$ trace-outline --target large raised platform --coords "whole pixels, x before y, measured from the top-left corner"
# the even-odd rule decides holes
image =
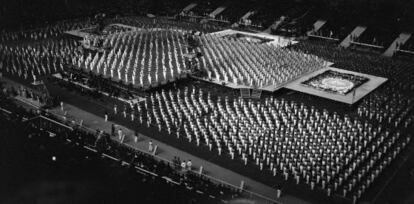
[[[348,104],[354,104],[387,81],[388,79],[371,75],[349,71],[332,67],[326,67],[328,68],[321,69],[309,74],[305,75],[298,79],[286,85],[285,88],[304,93]],[[338,77],[332,76],[334,75],[338,75]]]
[[[298,41],[293,40],[295,39],[276,35],[272,35],[265,33],[256,33],[246,32],[229,29],[212,33],[208,34],[213,35],[221,37],[232,37],[251,42],[262,43],[264,43],[278,47],[284,47],[298,43]]]
[[[77,63],[76,68],[84,70],[118,82],[121,81],[134,87],[142,90],[146,90],[178,80],[186,77],[184,55],[187,54],[184,37],[185,31],[178,29],[169,29],[162,27],[153,26],[152,23],[146,26],[137,27],[121,24],[112,24],[106,25],[101,31],[95,27],[83,28],[64,32],[68,35],[78,39],[86,52],[83,53],[84,57]],[[97,62],[111,61],[110,65]],[[119,53],[123,53],[122,57]],[[128,57],[123,56],[128,54]]]
[[[306,74],[327,67],[332,64],[316,56],[294,51],[284,47],[297,43],[294,39],[285,37],[266,34],[245,32],[228,29],[218,32],[207,34],[196,38],[201,42],[205,59],[200,69],[206,69],[207,76],[197,79],[229,87],[235,89],[245,88],[273,92],[284,87],[289,83]],[[131,83],[136,87],[142,89],[148,89],[173,82],[186,76],[185,69],[186,44],[184,31],[180,30],[169,31],[163,28],[154,27],[150,29],[141,28],[120,24],[109,24],[102,30],[98,30],[94,27],[75,30],[66,32],[67,34],[81,38],[87,38],[86,44],[94,44],[90,47],[109,46],[118,46],[113,50],[107,49],[108,55],[98,55],[94,54],[82,63],[78,63],[79,67],[117,81],[121,80],[126,83]],[[112,66],[105,67],[100,64],[93,63],[95,58],[99,61],[113,61]],[[136,34],[131,38],[127,38],[128,42],[121,41],[121,36],[130,32]],[[122,51],[132,57],[125,60],[119,54],[115,54],[115,50]],[[132,44],[139,41],[146,46],[142,46],[132,49]],[[107,39],[112,37],[118,42],[110,45]],[[224,51],[223,46],[230,46],[233,52]],[[96,43],[94,37],[98,38],[103,43]],[[156,55],[152,54],[155,48],[158,51]],[[169,44],[163,44],[166,38]],[[169,33],[161,33],[157,31],[166,31]],[[140,62],[140,66],[132,65]],[[219,64],[225,66],[219,69]],[[177,48],[180,52],[174,52]]]
[[[108,37],[114,34],[122,32],[124,33],[127,32],[131,32],[138,31],[141,29],[139,28],[122,24],[111,24],[105,27],[104,32],[106,33],[94,33],[93,31],[97,29],[97,27],[91,27],[74,30],[67,31],[64,33],[75,37],[82,38],[82,39],[91,35],[99,36],[104,37]]]
[[[212,83],[234,89],[256,89],[269,92],[273,92],[277,91],[282,88],[286,88],[290,83],[294,82],[298,79],[300,79],[303,77],[302,76],[298,78],[294,78],[291,80],[284,83],[271,85],[263,87],[255,87],[249,86],[233,83],[227,81],[214,79],[215,78],[205,78],[193,76],[191,77],[193,78],[207,82]],[[329,67],[334,64],[331,62],[326,62],[325,67],[321,67],[320,69],[324,69]],[[314,73],[316,72],[311,72]]]

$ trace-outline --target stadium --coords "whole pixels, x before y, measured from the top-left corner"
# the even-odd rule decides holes
[[[310,203],[413,203],[414,145],[411,140],[413,125],[414,68],[413,3],[409,1],[273,0],[210,1],[184,0],[173,1],[157,0],[105,0],[67,1],[35,0],[29,5],[21,0],[1,4],[0,17],[0,130],[2,149],[0,203],[273,203],[277,204]]]

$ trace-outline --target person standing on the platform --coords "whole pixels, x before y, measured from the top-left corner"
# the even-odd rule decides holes
[[[104,114],[105,120],[105,122],[108,122],[108,113],[109,112],[105,111],[105,116]]]
[[[118,137],[120,141],[122,138],[123,133],[122,129],[119,129],[118,132]]]
[[[117,112],[117,105],[115,103],[114,108],[114,113],[116,116]]]
[[[64,109],[64,105],[63,101],[60,102],[61,110],[62,112]]]
[[[67,111],[65,111],[63,117],[64,121],[68,120],[67,119]]]
[[[131,112],[131,121],[134,121],[135,119],[135,112],[133,109]]]
[[[154,147],[153,144],[152,140],[150,140],[149,143],[148,150],[149,152],[153,152]]]
[[[124,106],[123,113],[125,119],[127,116],[127,109],[125,105]]]
[[[281,188],[277,188],[276,193],[277,198],[280,198],[282,194],[282,189]]]
[[[138,139],[139,136],[137,131],[135,129],[134,136],[134,142],[137,143],[139,138]]]

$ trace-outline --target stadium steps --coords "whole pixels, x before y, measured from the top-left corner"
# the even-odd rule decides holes
[[[353,37],[358,38],[363,32],[364,34],[364,32],[367,28],[363,26],[359,26],[355,27],[353,31],[340,43],[340,47],[341,46],[345,48],[347,48],[351,45],[352,39],[351,41],[351,36],[355,36]]]
[[[244,98],[250,98],[251,97],[250,93],[250,89],[246,88],[241,88],[240,91],[241,97]]]
[[[261,98],[262,90],[258,89],[253,89],[251,94],[251,98],[256,99],[260,99]]]
[[[277,29],[286,19],[286,17],[282,16],[279,18],[280,19],[276,21],[263,32],[266,33],[270,34],[272,29],[274,30],[278,30]]]
[[[320,19],[316,21],[313,25],[313,29],[307,32],[308,35],[312,35],[312,34],[317,32],[326,24],[326,20],[325,20]]]
[[[186,12],[187,12],[191,10],[199,4],[196,3],[192,3],[187,6],[181,11]]]
[[[238,27],[240,22],[244,21],[248,19],[256,13],[256,11],[248,11],[247,13],[242,16],[239,20],[239,22],[234,22],[236,23],[232,24],[232,27]]]
[[[248,11],[245,15],[241,17],[241,20],[245,20],[249,18],[250,17],[255,14],[255,11]]]
[[[227,7],[221,6],[219,7],[213,11],[213,12],[209,14],[209,17],[214,18],[225,10]]]
[[[383,56],[390,57],[392,57],[397,49],[397,44],[403,45],[410,39],[411,35],[410,33],[401,33],[393,42],[383,54]]]

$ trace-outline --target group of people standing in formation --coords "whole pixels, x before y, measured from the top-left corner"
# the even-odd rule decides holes
[[[28,80],[35,81],[44,76],[62,71],[66,67],[74,67],[91,70],[98,75],[108,76],[116,80],[121,80],[125,83],[132,84],[136,87],[152,87],[181,78],[181,74],[185,65],[184,53],[186,53],[184,35],[194,29],[194,24],[182,23],[163,19],[155,20],[139,17],[126,17],[112,20],[106,23],[126,23],[139,28],[136,32],[113,32],[104,38],[103,47],[111,47],[101,57],[99,53],[82,52],[79,48],[81,44],[64,33],[66,31],[92,27],[92,21],[88,19],[81,19],[70,21],[62,21],[46,27],[27,31],[9,32],[1,31],[0,40],[0,68],[2,72]],[[206,31],[217,29],[208,27]],[[43,43],[35,43],[39,41]]]
[[[412,126],[413,95],[414,87],[410,80],[414,74],[410,63],[383,59],[369,55],[361,55],[327,45],[315,43],[302,43],[285,48],[273,47],[269,45],[243,42],[232,39],[210,35],[196,36],[201,46],[195,49],[203,55],[199,60],[199,66],[207,71],[207,78],[234,84],[258,87],[277,86],[306,73],[326,66],[325,60],[335,62],[338,66],[354,71],[383,76],[389,78],[389,82],[359,103],[354,118],[347,115],[272,96],[259,100],[247,100],[231,97],[221,97],[215,93],[188,85],[174,89],[168,88],[152,91],[145,101],[130,109],[126,104],[123,110],[114,109],[114,114],[120,114],[136,123],[168,134],[171,139],[183,138],[193,145],[206,146],[208,150],[223,157],[228,157],[245,165],[252,164],[271,177],[266,182],[274,182],[280,178],[298,183],[306,183],[311,189],[320,188],[329,196],[337,194],[357,201],[383,171],[410,142],[409,130]],[[186,42],[184,36],[190,29],[175,22],[122,18],[117,21],[140,27],[136,32],[116,33],[107,37],[103,43],[113,48],[101,54],[89,54],[77,50],[78,42],[61,36],[63,31],[89,26],[89,21],[62,22],[42,29],[24,32],[3,32],[0,38],[0,69],[4,74],[35,82],[42,76],[62,71],[67,64],[139,87],[152,87],[181,78],[185,65]],[[112,129],[113,135],[118,135],[120,141],[125,141],[125,131]],[[191,169],[193,164],[189,161],[180,161],[181,169]],[[150,141],[147,149],[154,153],[155,145]],[[109,121],[109,114],[105,113],[105,121]]]
[[[131,84],[135,87],[146,88],[155,87],[185,77],[188,67],[185,55],[189,53],[185,36],[193,30],[177,25],[167,25],[163,23],[141,22],[139,29],[131,32],[115,32],[102,38],[98,36],[103,42],[102,47],[111,47],[102,53],[82,52],[79,48],[79,42],[59,35],[66,29],[76,29],[83,26],[88,26],[90,22],[75,21],[72,25],[68,22],[58,24],[54,27],[46,28],[36,31],[17,33],[6,33],[0,47],[1,66],[8,73],[30,80],[36,81],[41,76],[61,71],[67,66],[73,66],[91,71],[95,74],[110,78],[127,84]],[[205,71],[208,75],[206,78],[222,82],[254,87],[278,86],[312,70],[316,70],[326,66],[326,62],[316,56],[306,54],[283,48],[277,48],[270,45],[253,43],[240,41],[229,38],[206,34],[208,35],[194,36],[200,45],[193,51],[203,56],[198,59],[198,68]],[[8,39],[17,40],[22,39],[32,41],[42,39],[44,43],[24,43],[18,46],[7,44]]]
[[[198,38],[201,45],[197,50],[205,56],[201,58],[199,64],[200,69],[206,70],[208,79],[212,79],[219,82],[230,83],[236,85],[261,88],[270,87],[268,86],[278,87],[303,75],[303,74],[323,68],[327,66],[327,62],[317,56],[295,51],[288,48],[278,47],[272,44],[249,42],[225,36],[212,34],[210,35],[204,35]]]
[[[219,155],[225,155],[240,162],[256,164],[259,169],[276,177],[282,177],[287,180],[292,179],[299,183],[305,182],[312,188],[318,187],[323,189],[330,195],[337,193],[357,200],[384,169],[409,142],[411,137],[402,136],[400,131],[394,132],[395,128],[408,128],[408,122],[395,123],[390,127],[383,123],[377,123],[364,119],[377,116],[367,115],[363,107],[357,110],[361,115],[360,119],[355,119],[325,110],[321,111],[314,107],[309,107],[304,104],[268,97],[261,101],[249,101],[211,96],[212,94],[196,88],[186,88],[183,89],[154,92],[144,104],[141,113],[148,126],[155,125],[161,131],[169,132],[171,136],[184,137],[187,141],[196,145],[205,145],[213,152]],[[404,118],[404,116],[388,114],[384,112],[382,116],[384,122],[396,117]],[[388,111],[396,110],[397,107],[389,106]]]

